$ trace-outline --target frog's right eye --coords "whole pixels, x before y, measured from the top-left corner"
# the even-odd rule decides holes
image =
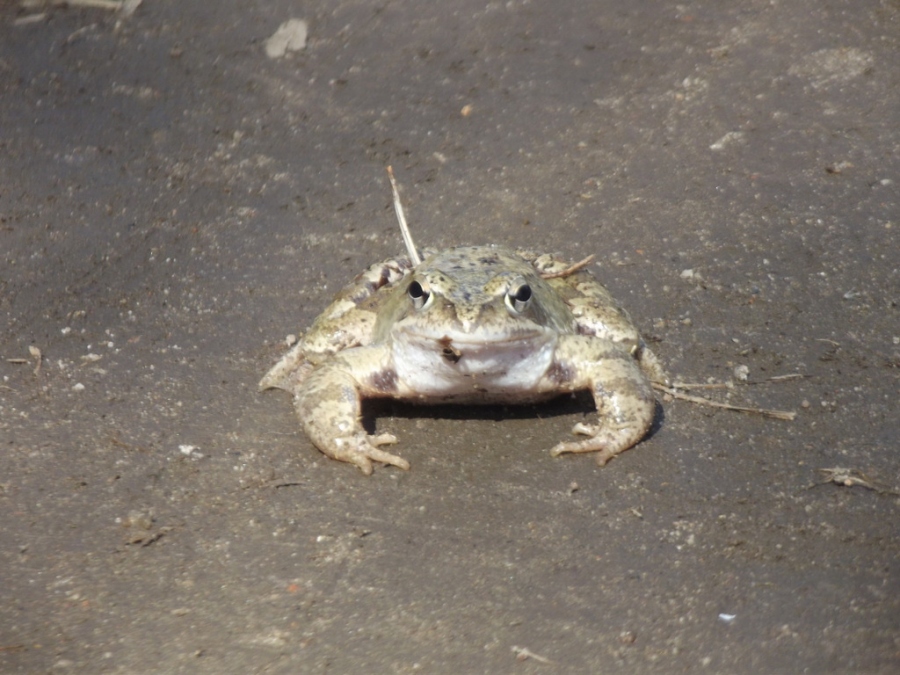
[[[527,283],[523,282],[518,284],[509,290],[505,299],[507,306],[511,308],[515,313],[520,314],[527,309],[533,296],[531,288]]]
[[[424,289],[422,285],[417,281],[413,281],[408,288],[408,296],[412,301],[415,309],[420,310],[429,305],[432,298],[432,294]]]

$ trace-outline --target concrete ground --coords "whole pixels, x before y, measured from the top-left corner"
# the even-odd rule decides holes
[[[507,2],[144,0],[132,15],[85,7],[24,8],[7,0],[0,9],[0,667],[2,673],[900,673],[900,309],[900,5],[894,0],[749,0],[741,3],[515,0]],[[257,392],[255,383],[344,283],[368,265],[402,250],[383,168],[393,165],[420,246],[492,243],[598,258],[593,270],[626,306],[676,380],[735,384],[694,392],[740,405],[795,410],[794,422],[668,400],[651,436],[601,469],[588,457],[550,458],[547,451],[590,411],[576,400],[525,408],[429,409],[384,405],[369,410],[378,429],[396,432],[410,472],[378,467],[371,477],[322,456],[301,433],[286,394]],[[303,48],[270,58],[266,41],[291,17],[309,23]]]

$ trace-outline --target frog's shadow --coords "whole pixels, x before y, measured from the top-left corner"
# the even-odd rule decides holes
[[[541,403],[516,405],[512,404],[419,404],[389,399],[368,399],[364,401],[362,411],[362,422],[367,433],[375,434],[377,418],[392,417],[408,419],[456,420],[472,420],[501,422],[505,420],[536,420],[583,414],[586,422],[591,422],[591,417],[596,415],[596,407],[590,393],[586,391],[572,394],[565,394]],[[642,441],[652,438],[664,424],[665,412],[660,402],[656,400],[653,423]]]

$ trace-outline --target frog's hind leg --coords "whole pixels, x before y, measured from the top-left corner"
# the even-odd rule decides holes
[[[626,351],[607,341],[602,344],[593,343],[593,361],[580,364],[588,379],[599,417],[597,424],[578,423],[573,428],[573,433],[589,437],[582,440],[561,442],[550,450],[553,457],[568,453],[596,453],[597,463],[602,466],[615,456],[635,445],[646,435],[654,419],[656,404],[650,384],[634,360]]]
[[[395,443],[397,439],[393,435],[385,433],[374,435],[367,434],[361,423],[361,401],[357,384],[353,377],[331,363],[315,369],[295,391],[294,405],[305,432],[319,450],[329,457],[355,465],[366,475],[372,474],[372,461],[392,465],[405,470],[409,469],[409,464],[405,459],[382,450],[379,446]]]
[[[651,382],[669,386],[671,382],[668,374],[656,354],[641,340],[635,355],[642,371]]]
[[[258,390],[262,391],[273,388],[277,388],[291,392],[301,383],[312,367],[307,361],[304,352],[304,347],[302,340],[292,347],[266,374],[258,384]]]

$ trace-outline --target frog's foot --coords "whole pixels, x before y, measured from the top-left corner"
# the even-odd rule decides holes
[[[391,433],[368,435],[361,424],[361,409],[362,401],[358,379],[364,381],[383,370],[384,365],[377,361],[380,351],[361,347],[348,350],[344,355],[313,369],[305,380],[294,389],[294,404],[303,429],[314,445],[328,457],[355,465],[366,475],[372,474],[372,462],[381,462],[406,470],[410,468],[407,461],[378,447],[398,441]],[[373,360],[378,368],[371,368]]]
[[[585,440],[577,441],[561,442],[552,448],[550,452],[553,457],[568,453],[584,453],[595,452],[598,465],[603,466],[612,458],[636,444],[643,436],[647,429],[630,426],[611,426],[607,424],[588,425],[583,423],[577,423],[571,433],[588,436]]]
[[[405,459],[380,449],[378,446],[396,443],[398,439],[391,434],[385,433],[371,436],[362,431],[352,436],[336,438],[322,448],[323,452],[334,459],[350,463],[356,466],[366,475],[371,475],[373,470],[372,461],[380,462],[398,467],[406,471],[411,467]]]

